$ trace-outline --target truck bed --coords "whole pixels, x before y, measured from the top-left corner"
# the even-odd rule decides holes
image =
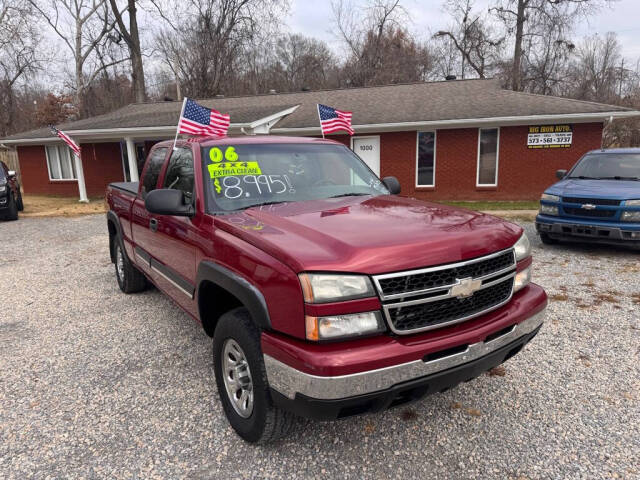
[[[110,187],[114,188],[134,196],[137,195],[138,190],[139,186],[139,182],[114,182],[109,184]]]

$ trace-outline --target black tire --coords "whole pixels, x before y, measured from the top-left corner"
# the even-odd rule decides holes
[[[17,207],[18,211],[22,212],[24,210],[24,206],[21,193],[20,191],[18,194],[17,205]]]
[[[144,274],[137,269],[130,261],[123,246],[121,241],[117,240],[116,239],[114,247],[114,261],[116,277],[119,287],[126,294],[139,292],[145,290],[147,286],[147,282]]]
[[[554,245],[559,243],[558,240],[552,238],[546,233],[539,233],[540,238],[543,244],[550,245]]]
[[[5,216],[6,219],[12,221],[18,220],[18,207],[16,201],[16,199],[12,196],[14,195],[9,195],[7,212]]]
[[[239,436],[248,442],[255,443],[267,443],[278,439],[286,435],[294,424],[296,417],[291,413],[274,406],[270,393],[260,343],[260,332],[245,308],[238,308],[228,312],[221,316],[217,324],[213,340],[213,352],[214,370],[218,391],[223,408],[229,422]],[[252,385],[253,399],[253,406],[249,416],[245,418],[238,413],[233,405],[225,385],[223,369],[223,353],[225,346],[230,340],[236,343],[240,348],[245,357]]]

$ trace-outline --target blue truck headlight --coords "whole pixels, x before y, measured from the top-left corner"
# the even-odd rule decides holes
[[[541,204],[540,207],[540,213],[543,214],[547,215],[558,216],[559,214],[558,206],[546,204]]]
[[[625,222],[640,222],[640,210],[636,210],[634,211],[623,211],[621,216],[621,220]],[[624,201],[624,206],[640,207],[640,199],[635,199],[631,200]]]
[[[544,193],[541,196],[541,200],[544,201],[556,202],[560,202],[560,196]]]

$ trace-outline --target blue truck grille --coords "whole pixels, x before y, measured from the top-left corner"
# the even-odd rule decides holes
[[[606,199],[596,198],[574,197],[562,197],[562,201],[566,203],[589,204],[595,205],[614,206],[618,206],[621,204],[621,200]]]
[[[617,212],[616,210],[601,210],[597,209],[591,210],[587,210],[582,208],[568,207],[564,206],[563,209],[566,214],[572,216],[584,217],[597,218],[614,218]]]

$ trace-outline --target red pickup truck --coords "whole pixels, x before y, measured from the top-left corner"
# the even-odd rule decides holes
[[[541,329],[547,301],[545,290],[530,282],[532,260],[529,242],[521,227],[481,213],[398,196],[400,185],[394,177],[379,178],[349,148],[327,139],[270,137],[204,138],[189,141],[157,143],[150,152],[139,183],[113,183],[107,188],[109,244],[119,286],[125,293],[138,292],[151,283],[169,296],[213,337],[213,365],[220,398],[229,422],[241,437],[250,442],[266,442],[287,432],[296,415],[316,419],[335,419],[389,408],[466,382],[517,354]]]

